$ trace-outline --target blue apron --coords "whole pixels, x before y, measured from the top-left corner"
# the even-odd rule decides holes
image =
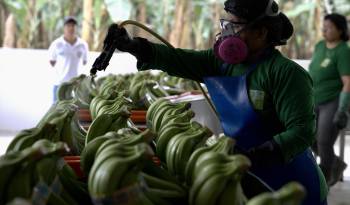
[[[236,140],[236,146],[240,149],[246,151],[251,148],[260,145],[265,142],[272,139],[274,134],[265,127],[257,114],[254,110],[250,102],[247,92],[247,77],[255,67],[254,65],[247,73],[241,76],[229,76],[207,77],[204,80],[212,100],[217,110],[225,135],[232,137]],[[320,195],[320,182],[318,174],[318,166],[309,148],[307,150],[296,156],[290,163],[283,165],[278,165],[267,167],[252,167],[251,171],[275,190],[279,189],[284,185],[291,181],[297,181],[303,185],[308,193],[302,205],[316,205],[325,204],[325,201],[321,202]]]

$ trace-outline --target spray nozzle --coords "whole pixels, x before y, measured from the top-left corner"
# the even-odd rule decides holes
[[[109,28],[106,36],[104,40],[103,46],[103,50],[99,56],[96,59],[91,68],[90,73],[91,76],[95,76],[97,72],[97,71],[101,71],[106,69],[109,64],[109,62],[116,48],[115,38],[116,39],[117,38],[119,29],[119,25],[117,24],[111,24]]]

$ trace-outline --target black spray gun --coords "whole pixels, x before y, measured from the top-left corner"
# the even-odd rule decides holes
[[[120,32],[119,25],[117,24],[111,24],[109,28],[106,36],[103,43],[103,50],[100,55],[96,58],[95,62],[94,62],[90,71],[90,76],[92,77],[96,76],[97,71],[101,71],[106,69],[109,64],[109,62],[116,48],[116,40],[118,36],[120,36],[118,32]],[[125,39],[125,40],[129,40],[131,38],[127,35],[121,35],[129,39]]]

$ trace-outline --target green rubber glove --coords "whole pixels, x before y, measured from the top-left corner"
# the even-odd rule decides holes
[[[338,109],[334,116],[333,121],[333,122],[337,127],[338,129],[342,129],[346,127],[347,125],[348,117],[348,113],[350,101],[350,92],[341,92],[340,95],[339,100],[339,104]]]

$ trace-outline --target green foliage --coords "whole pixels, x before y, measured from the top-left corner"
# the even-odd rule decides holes
[[[72,15],[76,16],[79,22],[83,22],[82,16],[84,0],[62,0],[58,1],[44,0],[3,0],[5,6],[15,17],[18,30],[16,34],[16,39],[21,40],[24,46],[38,48],[47,48],[50,42],[62,34],[63,20],[63,16]],[[169,38],[175,24],[176,4],[177,0],[162,0],[158,1],[150,0],[93,0],[93,18],[90,22],[92,25],[92,31],[93,39],[89,47],[93,49],[100,49],[106,30],[111,22],[117,22],[128,19],[137,20],[140,13],[139,8],[140,4],[145,5],[146,17],[146,24],[156,32],[165,38]],[[325,13],[326,8],[325,4],[332,7],[335,12],[346,15],[350,15],[350,0],[335,0],[331,1],[323,0],[276,0],[283,11],[291,20],[295,28],[294,36],[284,50],[290,57],[301,58],[310,58],[313,46],[321,37],[321,31],[322,17]],[[219,32],[218,23],[218,18],[224,13],[223,6],[224,0],[192,0],[187,2],[191,13],[186,19],[191,23],[191,30],[190,37],[192,44],[187,46],[190,48],[202,49],[211,46],[216,33]],[[107,17],[105,11],[108,11]]]

